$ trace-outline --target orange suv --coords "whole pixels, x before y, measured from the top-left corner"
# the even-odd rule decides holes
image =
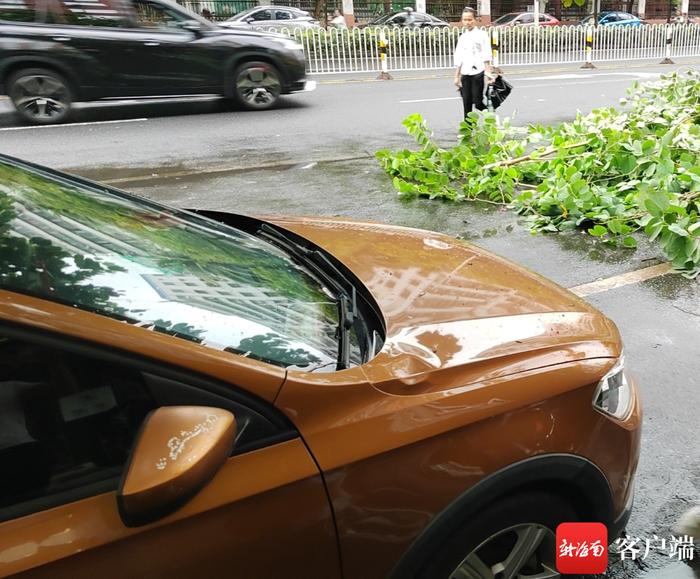
[[[613,541],[629,517],[640,441],[641,409],[634,384],[626,377],[620,337],[613,323],[585,302],[541,277],[466,243],[429,231],[324,218],[256,218],[212,212],[184,212],[93,183],[0,155],[0,518],[0,574],[28,577],[132,577],[349,578],[556,577],[553,529],[562,521],[603,521]]]

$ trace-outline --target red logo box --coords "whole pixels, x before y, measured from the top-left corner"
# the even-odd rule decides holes
[[[565,574],[597,574],[606,572],[608,561],[608,539],[606,526],[601,523],[561,523],[556,529],[556,567],[559,572]]]

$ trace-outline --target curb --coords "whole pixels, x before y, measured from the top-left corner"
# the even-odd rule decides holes
[[[513,66],[517,67],[521,65],[513,65],[502,67],[508,69],[507,76],[514,77],[532,74],[542,74],[568,72],[581,70],[580,63],[573,63],[555,68],[540,68],[512,69]],[[596,64],[596,70],[623,70],[645,68],[660,65],[658,61],[647,61],[636,63],[624,63]],[[327,75],[309,74],[309,76],[318,79],[317,84],[329,85],[340,84],[384,82],[383,79],[371,78],[354,78],[321,80]],[[430,80],[432,79],[451,78],[453,74],[452,69],[444,69],[444,72],[436,72],[421,74],[416,70],[418,74],[409,76],[393,76],[393,80],[400,81]],[[684,66],[700,65],[700,59],[690,61],[676,62],[677,65]],[[368,72],[342,73],[332,73],[330,74],[365,75],[376,74],[373,70]]]

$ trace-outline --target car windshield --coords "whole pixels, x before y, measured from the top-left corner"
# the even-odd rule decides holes
[[[338,342],[336,335],[339,317],[336,297],[316,277],[271,243],[238,229],[218,224],[193,214],[175,210],[119,192],[63,178],[39,170],[15,165],[0,158],[0,287],[73,306],[221,350],[226,350],[285,367],[312,369],[334,365],[338,358]]]
[[[374,24],[374,25],[387,23],[386,22],[396,14],[385,14],[381,16],[370,22],[370,24]]]
[[[259,10],[259,7],[255,7],[241,12],[226,20],[227,22],[238,21],[244,20],[246,18]]]
[[[496,20],[493,24],[504,24],[510,22],[514,20],[518,17],[519,13],[509,13],[502,16]]]

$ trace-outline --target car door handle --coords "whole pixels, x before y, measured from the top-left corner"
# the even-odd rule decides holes
[[[151,40],[147,41],[145,41],[144,44],[146,46],[152,46],[150,47],[160,46],[160,42]]]
[[[72,39],[70,37],[64,36],[54,36],[53,39],[54,41],[61,42],[68,42]]]

